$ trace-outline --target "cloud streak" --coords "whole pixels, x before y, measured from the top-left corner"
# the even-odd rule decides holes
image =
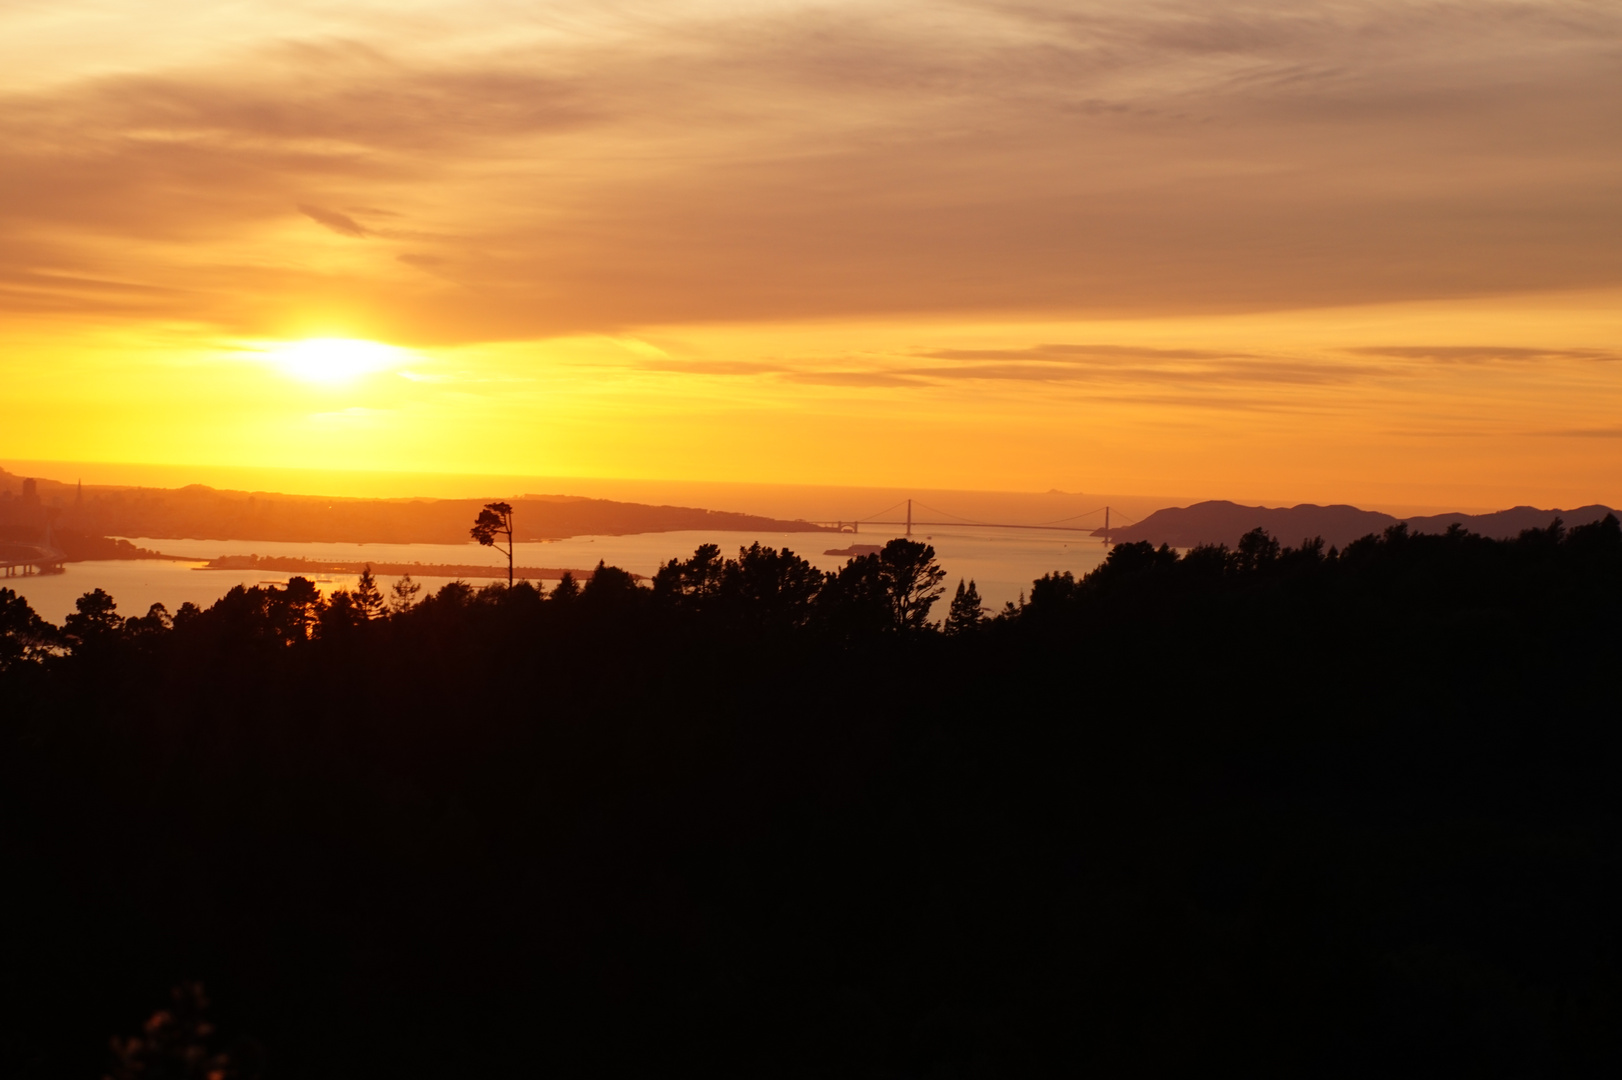
[[[340,235],[361,239],[368,237],[371,233],[352,218],[342,213],[307,204],[299,203],[296,208],[308,218]]]
[[[1251,355],[1246,353],[1191,349],[1171,349],[1148,347],[1099,344],[1043,344],[1021,348],[999,349],[939,349],[920,352],[920,356],[936,359],[973,361],[984,360],[1047,361],[1059,363],[1094,363],[1113,360],[1223,360]]]
[[[1358,355],[1428,361],[1450,364],[1482,364],[1499,362],[1522,363],[1570,360],[1598,362],[1610,362],[1622,359],[1622,354],[1600,349],[1569,349],[1471,345],[1467,346],[1383,346],[1351,348],[1345,351]]]

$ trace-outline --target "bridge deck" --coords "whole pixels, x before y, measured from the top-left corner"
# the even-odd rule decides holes
[[[22,576],[28,576],[31,570],[41,570],[53,566],[58,566],[68,560],[64,552],[48,546],[14,544],[0,544],[0,569],[5,577],[19,576],[17,571],[22,570]]]

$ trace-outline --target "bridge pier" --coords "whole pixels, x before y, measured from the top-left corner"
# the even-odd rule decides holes
[[[45,565],[55,565],[57,564],[31,563],[25,564],[7,564],[3,567],[4,571],[3,578],[23,577],[36,576],[44,571]]]

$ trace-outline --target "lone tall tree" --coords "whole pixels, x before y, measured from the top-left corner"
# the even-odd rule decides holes
[[[469,533],[480,545],[494,547],[507,555],[509,563],[509,589],[513,584],[513,507],[504,501],[485,505]],[[495,539],[499,534],[506,537],[506,547],[502,548]]]

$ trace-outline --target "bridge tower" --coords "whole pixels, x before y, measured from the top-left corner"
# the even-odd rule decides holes
[[[907,501],[906,531],[905,535],[910,538],[912,534],[912,504],[913,500],[910,497]]]

